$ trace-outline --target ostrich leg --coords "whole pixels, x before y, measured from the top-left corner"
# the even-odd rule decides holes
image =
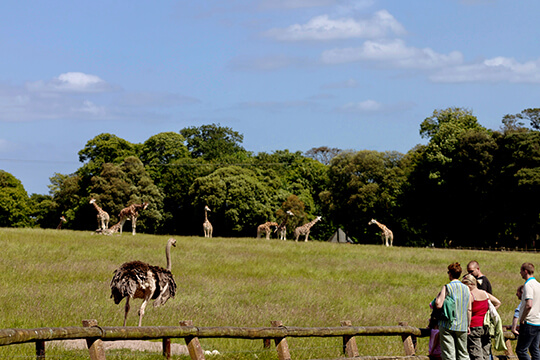
[[[129,304],[130,296],[126,297],[125,312],[125,314],[123,326],[125,327],[126,325],[128,313],[130,309],[130,305]]]

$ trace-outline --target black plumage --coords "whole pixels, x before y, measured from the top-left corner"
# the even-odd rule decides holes
[[[139,261],[126,262],[116,269],[110,284],[111,290],[111,296],[114,300],[115,304],[119,304],[126,297],[124,325],[125,326],[130,306],[129,300],[138,298],[143,299],[139,312],[139,326],[141,326],[142,318],[147,304],[150,299],[154,300],[154,307],[164,305],[168,299],[175,296],[177,287],[172,272],[170,271],[171,263],[170,250],[171,246],[176,246],[176,240],[172,238],[168,241],[166,249],[167,268],[152,265]]]

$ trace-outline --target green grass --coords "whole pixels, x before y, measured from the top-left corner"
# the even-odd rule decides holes
[[[180,320],[193,320],[195,326],[270,326],[270,320],[280,320],[287,326],[318,327],[339,326],[341,320],[351,320],[355,326],[372,326],[397,325],[401,320],[418,327],[426,327],[430,312],[428,304],[447,281],[446,266],[457,260],[464,268],[469,260],[477,260],[492,283],[495,295],[504,303],[499,311],[505,324],[510,324],[516,304],[515,289],[522,282],[518,269],[524,261],[540,264],[540,255],[531,253],[393,247],[389,248],[378,245],[344,245],[321,242],[301,242],[243,238],[237,239],[223,238],[177,237],[177,247],[172,249],[172,268],[178,287],[177,296],[161,308],[147,307],[142,325],[163,326],[176,326]],[[0,229],[1,268],[0,277],[0,328],[26,328],[80,326],[83,319],[97,319],[101,326],[122,326],[124,304],[115,305],[110,296],[109,283],[114,269],[125,261],[140,260],[165,267],[164,249],[168,236],[143,235],[101,236],[85,232],[27,229]],[[217,349],[226,359],[277,359],[275,352],[262,350],[262,340],[200,339],[204,349]],[[290,338],[288,342],[293,359],[338,357],[341,353],[341,338],[307,339]],[[403,355],[403,349],[399,338],[371,337],[356,337],[361,355]],[[20,357],[36,358],[33,344],[0,347],[0,358]],[[47,347],[47,358],[79,359],[88,357],[88,353]],[[134,301],[127,325],[136,325],[139,301]],[[133,359],[132,353],[119,351],[108,354],[107,359]],[[419,339],[419,354],[427,354],[427,339]],[[135,358],[162,358],[159,353]],[[184,343],[180,338],[173,342]]]

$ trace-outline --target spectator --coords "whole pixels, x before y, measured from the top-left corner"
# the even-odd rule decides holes
[[[496,309],[501,305],[500,301],[492,295],[485,291],[477,288],[477,280],[472,274],[468,274],[463,277],[462,282],[463,283],[468,286],[471,294],[470,299],[470,306],[472,310],[471,314],[470,327],[467,347],[469,354],[471,360],[489,360],[491,352],[491,340],[489,330],[489,324],[485,324],[484,321],[486,314],[489,310],[489,302],[490,300]]]
[[[467,271],[468,273],[473,275],[477,280],[477,288],[481,290],[487,291],[488,293],[492,294],[492,287],[490,282],[486,276],[480,271],[479,263],[477,261],[473,260],[468,263],[467,267]]]
[[[521,302],[523,293],[523,289],[524,285],[520,285],[517,289],[516,293],[516,297],[520,300],[520,304],[518,305],[514,311],[514,315],[511,328],[511,332],[515,334],[516,336],[519,334],[517,330],[519,326],[519,315]]]
[[[435,316],[431,316],[428,327],[430,329],[429,350],[429,360],[441,360],[441,352],[440,339],[439,332],[438,321]]]
[[[446,296],[452,297],[455,302],[455,318],[452,320],[439,320],[439,333],[441,345],[441,355],[443,360],[469,360],[469,355],[467,349],[467,334],[470,321],[470,292],[468,287],[459,281],[462,271],[460,264],[456,262],[448,265],[448,274],[450,282],[444,286],[436,298],[435,303],[436,308],[442,309]]]
[[[520,269],[520,274],[525,281],[519,315],[519,332],[516,329],[515,333],[518,333],[518,338],[516,348],[516,354],[520,360],[540,360],[540,283],[534,277],[534,265],[531,263],[523,263]]]

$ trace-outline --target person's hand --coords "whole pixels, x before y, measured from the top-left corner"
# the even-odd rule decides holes
[[[511,330],[511,331],[514,335],[519,336],[519,332],[518,332],[517,328],[512,327]]]

